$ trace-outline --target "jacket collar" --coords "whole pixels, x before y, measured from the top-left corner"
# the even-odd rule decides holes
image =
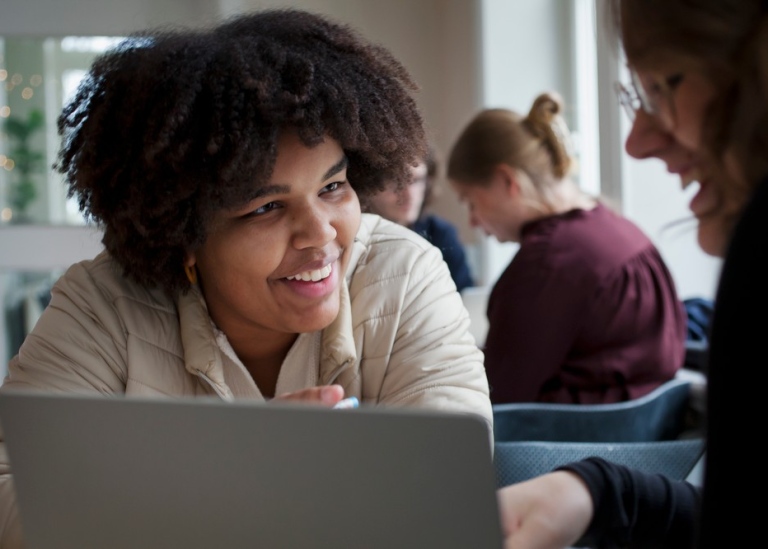
[[[177,301],[181,337],[186,370],[192,375],[204,377],[223,398],[232,398],[231,391],[225,382],[221,351],[216,342],[210,317],[203,297],[198,286],[193,286],[191,290],[178,296]]]
[[[368,247],[372,226],[376,221],[376,217],[363,213],[359,229],[350,250],[350,258],[345,278],[345,283],[340,290],[340,304],[338,317],[323,332],[320,372],[320,383],[324,384],[339,383],[345,388],[345,394],[360,396],[361,385],[360,372],[360,362],[354,337],[351,301],[349,291],[354,273]]]

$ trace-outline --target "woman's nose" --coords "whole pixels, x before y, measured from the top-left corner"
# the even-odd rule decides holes
[[[665,129],[657,118],[640,109],[636,111],[632,127],[625,141],[625,149],[628,154],[634,158],[639,159],[644,159],[657,156],[663,148],[669,144],[671,139],[670,133]]]
[[[302,249],[314,247],[322,247],[335,239],[338,234],[334,226],[334,217],[323,208],[315,206],[309,206],[299,211],[295,217],[293,240],[293,245],[298,249]]]

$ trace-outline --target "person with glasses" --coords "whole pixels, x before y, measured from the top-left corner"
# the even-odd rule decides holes
[[[409,228],[439,248],[459,292],[475,284],[464,247],[459,237],[456,227],[448,220],[428,211],[436,193],[435,185],[439,166],[435,145],[430,145],[427,154],[411,168],[411,179],[405,186],[389,180],[385,189],[368,198],[363,206],[364,211],[376,214],[384,218]]]
[[[704,252],[724,258],[715,301],[708,362],[706,437],[707,447],[702,487],[623,467],[594,457],[564,466],[548,474],[498,490],[507,548],[554,549],[573,545],[601,547],[752,547],[764,544],[764,506],[760,499],[766,492],[761,452],[755,453],[766,416],[763,385],[756,380],[757,372],[766,362],[765,338],[768,328],[764,313],[768,308],[768,48],[768,3],[764,0],[608,0],[608,14],[628,60],[632,80],[619,90],[621,103],[631,111],[633,125],[624,147],[633,158],[660,158],[670,172],[679,176],[682,188],[696,187],[688,207],[698,222],[697,239]]]
[[[448,177],[460,200],[469,207],[470,223],[502,242],[519,242],[519,249],[492,288],[487,307],[488,329],[484,350],[492,403],[549,402],[576,404],[607,404],[639,398],[675,377],[684,362],[686,316],[673,279],[658,249],[641,229],[602,200],[585,193],[574,180],[569,131],[561,113],[564,106],[560,95],[546,92],[535,98],[526,116],[507,109],[485,109],[478,113],[461,132],[451,151],[448,164]]]

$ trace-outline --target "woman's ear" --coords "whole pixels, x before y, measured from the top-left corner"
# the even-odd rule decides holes
[[[494,180],[497,184],[501,185],[505,195],[512,197],[515,197],[519,195],[521,190],[518,175],[518,170],[507,164],[502,163],[497,165],[494,171]]]
[[[188,252],[186,253],[183,265],[186,276],[189,282],[192,286],[196,286],[198,283],[198,275],[197,270],[195,267],[196,260],[194,254]]]

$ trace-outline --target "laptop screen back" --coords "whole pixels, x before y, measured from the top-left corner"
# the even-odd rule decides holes
[[[153,400],[46,394],[0,393],[0,416],[15,482],[24,532],[31,549],[174,547],[189,549],[218,547],[317,548],[501,548],[501,538],[488,431],[483,421],[473,416],[371,408],[340,410],[282,404],[230,403],[209,399]]]

